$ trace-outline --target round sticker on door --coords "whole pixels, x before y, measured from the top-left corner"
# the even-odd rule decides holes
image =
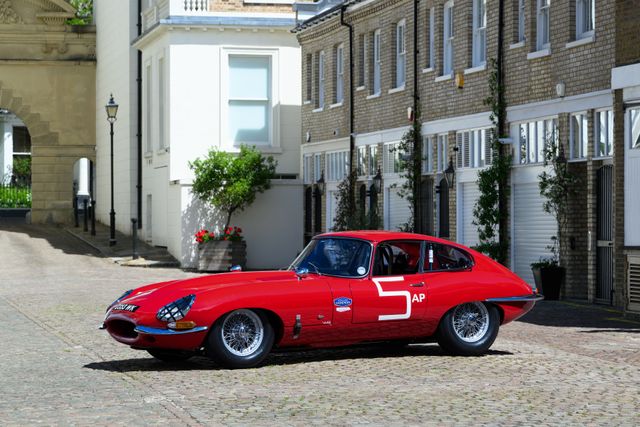
[[[366,269],[363,267],[358,267],[357,272],[360,275],[364,275],[366,273]]]

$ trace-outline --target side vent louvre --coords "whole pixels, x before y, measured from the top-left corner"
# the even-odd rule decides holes
[[[628,276],[627,281],[628,285],[629,305],[629,309],[635,311],[640,311],[640,256],[628,256]]]

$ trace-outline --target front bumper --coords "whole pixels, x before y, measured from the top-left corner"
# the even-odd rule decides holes
[[[140,334],[168,336],[189,334],[194,333],[206,331],[209,328],[206,326],[201,326],[186,330],[181,330],[163,329],[150,327],[146,326],[141,326],[139,325],[134,328],[135,332]]]

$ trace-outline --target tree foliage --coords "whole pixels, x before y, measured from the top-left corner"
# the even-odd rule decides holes
[[[270,181],[274,176],[277,163],[271,156],[265,157],[254,147],[241,146],[239,155],[213,149],[209,150],[208,156],[202,159],[199,158],[188,164],[195,174],[192,191],[200,200],[207,202],[226,213],[227,217],[224,229],[228,228],[233,214],[244,209],[255,201],[256,195],[270,188]]]
[[[375,204],[368,214],[363,211],[363,207],[355,203],[350,203],[350,197],[355,190],[357,185],[357,172],[353,171],[338,184],[336,195],[337,200],[336,213],[334,219],[332,230],[335,231],[361,230],[373,230],[378,229],[380,222],[379,214]]]
[[[92,23],[93,17],[93,0],[67,0],[76,10],[76,17],[68,20],[66,24],[73,25],[88,25]]]
[[[398,148],[399,152],[400,166],[402,182],[398,187],[398,192],[399,196],[408,202],[411,214],[406,223],[401,226],[401,231],[412,232],[416,231],[417,220],[416,216],[418,211],[416,204],[419,199],[419,187],[418,182],[421,178],[422,156],[421,144],[422,140],[420,110],[418,106],[411,128],[403,135]]]

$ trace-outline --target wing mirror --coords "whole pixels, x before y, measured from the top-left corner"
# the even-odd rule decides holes
[[[233,265],[230,269],[229,271],[232,272],[242,271],[242,267],[239,265]]]
[[[299,267],[295,269],[295,274],[297,275],[298,279],[298,280],[302,280],[302,279],[307,277],[309,273],[309,269],[307,268],[305,268]]]

